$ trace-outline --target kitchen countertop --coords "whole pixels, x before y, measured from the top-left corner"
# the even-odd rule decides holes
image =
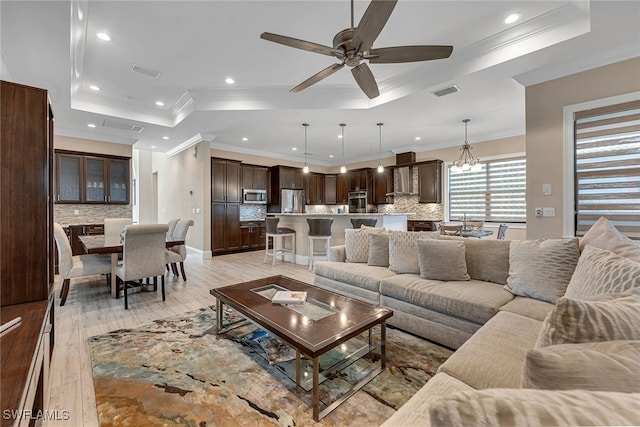
[[[349,217],[354,216],[361,216],[365,217],[378,216],[404,216],[413,215],[413,213],[269,213],[268,216],[293,216],[316,217],[339,216]]]

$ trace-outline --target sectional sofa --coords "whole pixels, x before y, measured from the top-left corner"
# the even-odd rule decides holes
[[[329,261],[316,262],[314,283],[318,286],[392,309],[395,313],[388,323],[456,350],[428,383],[387,421],[383,426],[469,425],[640,425],[640,246],[623,236],[602,217],[582,239],[547,239],[524,241],[471,240],[443,239],[435,233],[388,232],[378,229],[347,230],[345,245],[331,248]]]

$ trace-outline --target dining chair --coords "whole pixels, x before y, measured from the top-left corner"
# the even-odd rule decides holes
[[[496,238],[499,240],[504,240],[506,236],[506,232],[508,228],[508,225],[506,224],[500,224],[498,230]]]
[[[176,218],[169,220],[168,223],[167,239],[172,239],[173,235],[174,232],[177,224],[180,220],[179,218]]]
[[[120,244],[120,236],[125,226],[133,224],[132,218],[104,218],[104,230],[105,242],[112,242],[115,244]]]
[[[59,273],[63,281],[60,295],[61,299],[60,306],[64,306],[68,295],[70,284],[70,279],[88,276],[107,274],[111,274],[111,259],[109,255],[100,255],[94,254],[73,256],[71,246],[66,234],[62,227],[59,223],[54,223],[54,237],[58,253],[58,265]]]
[[[119,297],[120,283],[123,284],[124,292],[125,310],[128,310],[128,288],[141,286],[142,279],[153,277],[154,288],[157,288],[157,277],[161,275],[162,300],[165,301],[165,294],[164,279],[166,234],[168,230],[168,224],[140,224],[126,226],[122,234],[123,238],[123,261],[115,270],[117,278],[117,295]],[[138,280],[140,283],[133,282]]]
[[[462,234],[463,225],[453,225],[439,224],[439,228],[440,232],[441,235],[456,236],[461,236]]]
[[[175,276],[179,276],[177,266],[179,262],[183,280],[187,281],[184,268],[184,264],[187,254],[186,246],[184,245],[174,246],[165,250],[166,262],[167,266],[171,265],[171,269]],[[182,219],[178,221],[172,236],[173,240],[186,240],[189,227],[195,225],[193,220]]]

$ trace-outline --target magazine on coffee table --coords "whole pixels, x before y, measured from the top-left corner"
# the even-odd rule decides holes
[[[272,303],[285,304],[302,304],[306,301],[307,297],[307,292],[299,291],[283,291],[281,290],[276,292],[272,298]]]

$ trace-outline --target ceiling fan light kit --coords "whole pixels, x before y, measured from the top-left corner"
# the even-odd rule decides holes
[[[451,164],[450,169],[452,172],[479,171],[482,169],[482,165],[479,159],[476,159],[471,153],[472,148],[468,142],[467,135],[467,126],[471,119],[466,119],[462,120],[465,126],[465,138],[463,146],[461,147],[462,152],[459,158]]]
[[[399,63],[423,61],[448,58],[453,50],[453,46],[424,45],[375,48],[371,47],[386,24],[397,3],[397,0],[372,0],[361,19],[358,26],[354,27],[354,0],[351,0],[351,27],[341,31],[333,37],[333,47],[277,34],[266,32],[262,33],[260,37],[265,40],[304,50],[337,58],[342,63],[333,64],[317,73],[290,90],[293,93],[297,93],[326,78],[341,69],[346,65],[350,67],[355,81],[368,98],[372,99],[380,95],[377,83],[365,60],[371,63]]]

